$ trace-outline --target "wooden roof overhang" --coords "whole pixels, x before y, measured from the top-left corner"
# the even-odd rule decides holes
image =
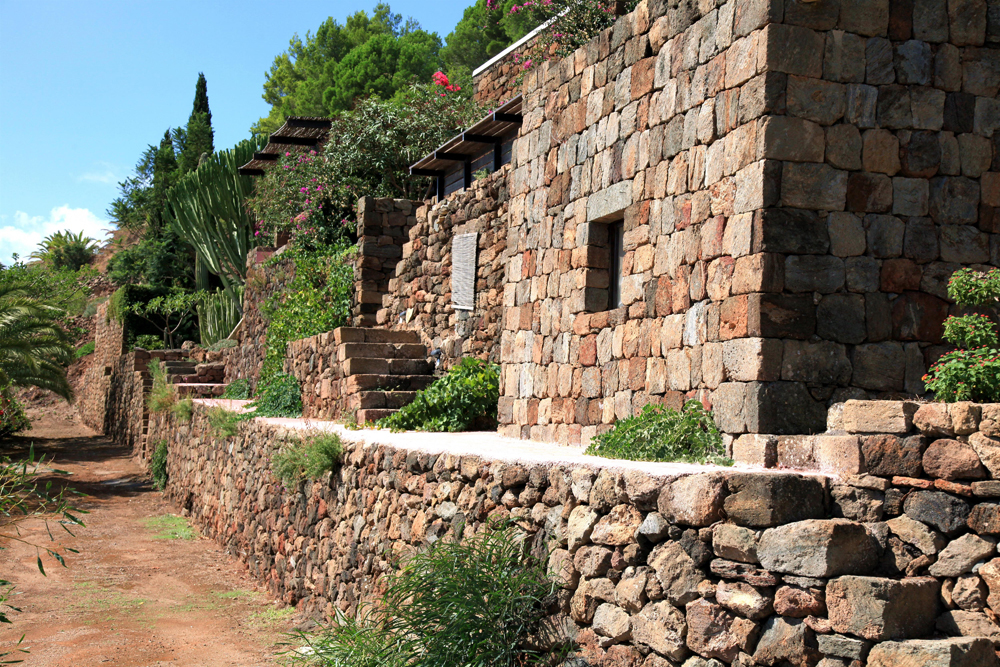
[[[434,151],[409,167],[410,175],[434,177],[439,181],[439,196],[445,174],[455,169],[457,165],[464,164],[468,172],[472,160],[490,146],[493,147],[495,159],[494,169],[498,169],[500,160],[500,145],[522,124],[522,96],[518,95],[463,132],[451,138]],[[472,172],[466,176],[467,186]]]
[[[303,148],[316,149],[324,142],[332,125],[331,119],[319,117],[289,117],[283,125],[275,132],[271,134],[267,145],[260,151],[254,153],[253,159],[238,169],[239,174],[253,176],[263,175],[266,168],[276,163],[280,157],[286,153]]]

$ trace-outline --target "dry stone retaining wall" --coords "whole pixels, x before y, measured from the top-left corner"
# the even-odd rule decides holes
[[[108,303],[106,302],[98,306],[96,317],[97,323],[95,335],[95,345],[94,358],[84,378],[82,385],[84,389],[77,398],[77,409],[84,424],[99,433],[106,433],[106,419],[108,394],[111,389],[111,377],[114,366],[125,352],[125,337],[122,325],[118,322],[109,318],[107,313]]]
[[[538,641],[545,647],[554,635],[576,639],[582,661],[571,664],[705,667],[709,665],[830,667],[848,665],[998,665],[992,644],[1000,641],[994,610],[1000,599],[1000,561],[995,548],[1000,529],[1000,485],[971,442],[974,432],[995,439],[997,406],[932,407],[922,413],[881,403],[847,404],[842,423],[897,444],[880,446],[882,467],[874,473],[831,478],[794,472],[663,467],[661,474],[597,458],[592,466],[531,463],[348,443],[342,467],[321,479],[286,488],[271,472],[271,460],[282,447],[305,432],[262,420],[244,422],[233,439],[212,436],[200,401],[190,424],[154,414],[150,437],[169,441],[167,493],[209,534],[246,562],[254,575],[286,602],[313,613],[353,612],[361,601],[373,597],[390,560],[439,539],[476,533],[490,517],[517,517],[538,551],[548,544],[550,569],[564,584],[549,610],[549,633]],[[913,423],[923,432],[970,438],[968,444],[914,446],[908,434]],[[890,422],[889,433],[870,433]]]

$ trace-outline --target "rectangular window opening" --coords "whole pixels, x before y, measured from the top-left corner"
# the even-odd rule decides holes
[[[610,248],[609,279],[609,309],[622,308],[622,284],[623,280],[622,269],[624,257],[624,224],[622,220],[608,224],[608,240]]]

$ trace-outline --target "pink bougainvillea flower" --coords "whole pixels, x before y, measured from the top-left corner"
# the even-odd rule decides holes
[[[523,65],[523,69],[526,70],[530,68],[532,64],[532,59],[528,59],[524,61]]]
[[[432,75],[433,85],[448,86],[450,82],[447,76],[441,71],[437,71]]]

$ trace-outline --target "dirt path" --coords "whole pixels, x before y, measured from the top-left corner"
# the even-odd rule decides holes
[[[17,586],[12,603],[24,611],[13,615],[14,625],[0,628],[0,647],[8,649],[24,634],[25,666],[113,665],[122,667],[159,665],[238,666],[273,665],[282,633],[292,626],[292,609],[278,610],[263,593],[257,592],[237,561],[225,555],[215,542],[198,536],[150,484],[140,467],[129,458],[129,453],[61,415],[37,421],[29,437],[0,445],[0,451],[20,453],[33,441],[37,451],[56,456],[54,466],[71,472],[71,486],[89,495],[76,503],[90,512],[74,536],[56,535],[60,545],[79,549],[79,554],[67,554],[67,569],[43,556],[48,576],[43,577],[35,566],[35,549],[15,543],[0,553],[0,578],[14,581]],[[43,523],[38,519],[22,524],[22,536],[38,543],[48,542]]]

